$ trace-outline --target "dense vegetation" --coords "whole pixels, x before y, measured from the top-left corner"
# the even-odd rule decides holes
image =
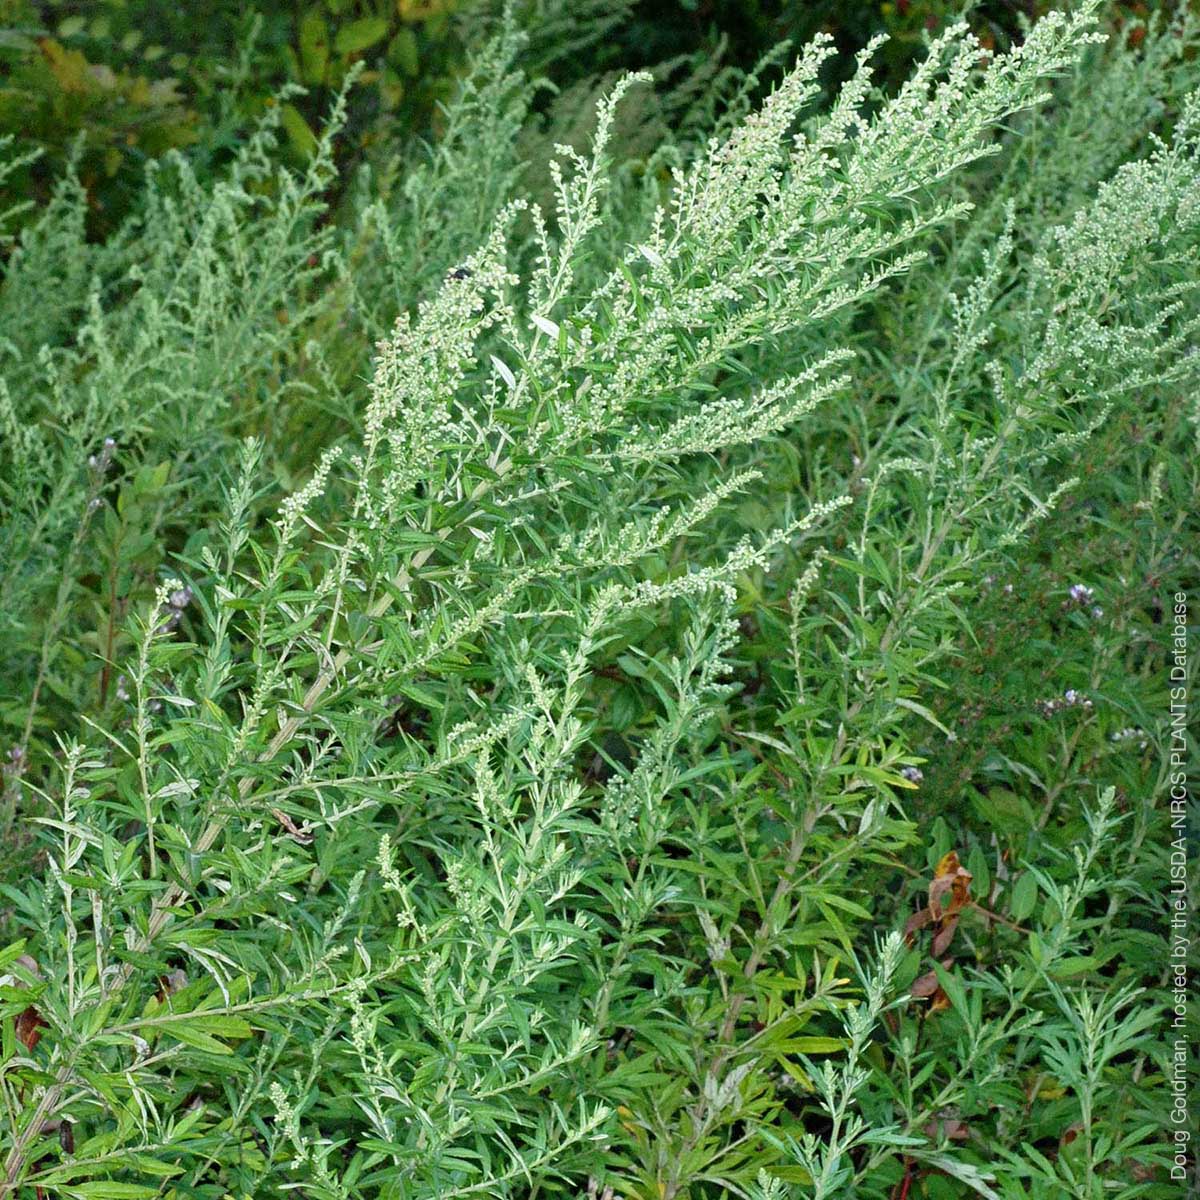
[[[4,240],[0,309],[0,1021],[0,1196],[81,1198],[700,1197],[1056,1200],[1179,1196],[1171,1091],[1169,687],[1166,669],[1180,596],[1196,583],[1200,535],[1200,26],[1185,8],[1140,19],[1097,0],[975,31],[930,5],[886,9],[927,34],[889,50],[866,17],[738,66],[780,30],[748,4],[722,59],[682,40],[644,72],[655,8],[563,3],[358,6],[326,3],[242,23],[226,5],[175,82],[144,68],[94,58],[125,33],[28,4],[6,33],[1,115],[37,114],[3,143]]]

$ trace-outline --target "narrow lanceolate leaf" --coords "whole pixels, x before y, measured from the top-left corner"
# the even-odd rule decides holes
[[[496,355],[491,355],[490,359],[496,371],[510,388],[516,387],[516,379],[510,368],[500,359]]]

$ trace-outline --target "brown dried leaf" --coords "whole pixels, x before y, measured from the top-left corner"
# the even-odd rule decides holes
[[[1082,1124],[1075,1123],[1065,1129],[1061,1136],[1060,1143],[1063,1147],[1069,1145],[1077,1139],[1083,1128]]]
[[[42,977],[36,960],[31,956],[27,954],[22,954],[14,962],[21,966],[35,978],[40,980]],[[22,987],[27,986],[22,982],[18,981],[16,986]]]
[[[310,844],[314,839],[313,834],[298,827],[288,814],[277,808],[272,808],[272,814],[286,830],[290,836],[300,844]]]
[[[40,1029],[49,1026],[34,1006],[30,1005],[17,1016],[15,1023],[15,1031],[17,1039],[23,1043],[30,1052],[34,1049],[41,1037]]]
[[[936,972],[931,971],[915,980],[910,989],[910,994],[915,998],[920,999],[931,998],[930,1012],[940,1011],[950,1007],[949,999],[940,985]],[[954,961],[952,957],[946,957],[940,961],[940,965],[947,970],[951,969]]]
[[[935,935],[932,942],[931,951],[934,957],[940,958],[946,951],[953,940],[958,922],[958,916],[951,916],[944,921],[942,927]]]
[[[935,870],[935,875],[929,889],[929,908],[934,920],[939,920],[943,915],[941,904],[943,897],[950,896],[945,911],[945,916],[954,915],[963,909],[970,901],[970,883],[973,875],[962,867],[956,852],[951,851],[939,861]]]
[[[910,990],[911,995],[915,998],[928,998],[939,990],[940,986],[935,972],[931,971],[912,982]]]
[[[951,1114],[943,1112],[925,1125],[924,1130],[925,1134],[932,1139],[938,1139],[942,1137],[955,1141],[968,1140],[970,1133],[969,1126],[964,1122]]]
[[[915,933],[932,922],[933,918],[928,908],[922,908],[908,919],[904,928],[904,937],[907,944],[912,945]]]
[[[951,850],[940,859],[935,869],[935,879],[953,876],[955,872],[959,869],[961,864],[956,851]]]
[[[158,988],[154,996],[161,1004],[169,996],[181,990],[187,986],[189,981],[185,972],[177,968],[158,978]]]

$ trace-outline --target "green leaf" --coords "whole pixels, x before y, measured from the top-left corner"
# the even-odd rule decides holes
[[[974,844],[967,857],[966,867],[972,876],[972,891],[976,896],[985,897],[990,893],[991,882],[989,864],[986,856],[979,845]]]
[[[1000,1196],[988,1185],[994,1181],[994,1176],[984,1174],[975,1166],[952,1155],[939,1153],[928,1153],[917,1156],[923,1161],[927,1162],[960,1181],[986,1200],[1001,1200]]]
[[[303,156],[311,156],[317,145],[317,138],[297,108],[291,104],[284,104],[281,109],[281,122],[286,133],[295,150]]]
[[[1044,946],[1036,931],[1030,930],[1028,936],[1028,945],[1031,958],[1035,966],[1040,966],[1044,960],[1045,952]]]
[[[160,1189],[136,1184],[113,1181],[93,1181],[61,1188],[65,1195],[79,1197],[83,1200],[145,1200],[152,1200],[160,1194]]]
[[[903,697],[897,697],[895,703],[899,706],[907,709],[920,716],[947,736],[951,736],[951,731],[925,706],[913,700]]]
[[[782,1048],[788,1053],[809,1054],[825,1054],[838,1053],[846,1049],[848,1044],[846,1039],[828,1037],[811,1036],[788,1039]]]
[[[385,37],[388,31],[388,21],[380,17],[367,17],[352,22],[340,28],[335,36],[334,48],[339,54],[346,55],[358,53],[377,43]]]
[[[139,1028],[157,1030],[186,1044],[211,1053],[225,1055],[232,1054],[232,1049],[216,1038],[244,1038],[253,1035],[253,1027],[242,1018],[224,1014],[193,1013],[181,1018],[159,1016],[140,1023]]]
[[[1009,907],[1009,912],[1012,919],[1019,923],[1028,918],[1033,912],[1036,906],[1038,897],[1038,888],[1036,879],[1031,872],[1025,871],[1018,879],[1012,890]]]
[[[233,1053],[230,1047],[210,1036],[201,1030],[191,1026],[173,1023],[168,1030],[170,1036],[187,1045],[206,1052],[221,1055],[229,1055]]]
[[[252,1036],[254,1031],[252,1026],[243,1018],[232,1015],[222,1014],[198,1015],[193,1019],[208,1033],[223,1037],[236,1038],[244,1038]]]
[[[24,951],[26,944],[26,939],[21,939],[0,950],[0,972],[10,963],[16,960]]]
[[[826,890],[806,889],[806,894],[812,895],[820,903],[826,903],[864,921],[869,922],[873,920],[872,914],[862,906],[836,893]]]
[[[622,684],[615,689],[611,708],[610,719],[612,728],[617,732],[623,732],[631,727],[637,721],[642,709],[636,690],[629,686]]]
[[[389,44],[387,56],[391,63],[409,77],[415,77],[419,71],[419,62],[418,47],[415,35],[410,29],[401,28]]]
[[[971,794],[972,804],[981,819],[998,833],[1012,837],[1025,833],[1036,823],[1026,801],[1010,790],[999,786],[991,789],[986,797],[977,792]]]
[[[320,84],[324,81],[329,59],[329,39],[328,26],[320,12],[310,11],[300,22],[299,37],[301,76],[303,82],[312,85]]]
[[[952,1006],[965,1023],[969,1023],[970,1017],[965,990],[961,981],[955,974],[935,962],[933,966],[940,984]]]
[[[1099,959],[1093,956],[1077,956],[1064,959],[1053,964],[1049,969],[1049,974],[1056,979],[1064,979],[1078,975],[1092,972],[1098,968],[1100,964]]]
[[[807,1187],[813,1184],[813,1176],[801,1166],[778,1166],[769,1164],[763,1169],[772,1177],[787,1183],[792,1183]]]

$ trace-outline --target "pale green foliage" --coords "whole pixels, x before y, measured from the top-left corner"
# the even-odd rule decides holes
[[[35,698],[56,664],[104,473],[86,460],[111,435],[121,456],[171,457],[181,494],[171,511],[207,521],[158,574],[130,622],[122,698],[50,733],[63,750],[24,785],[52,848],[45,873],[7,891],[39,969],[5,960],[48,1024],[36,1051],[12,1041],[2,1089],[4,1182],[67,1196],[197,1194],[415,1197],[589,1195],[887,1196],[905,1159],[988,1196],[1036,1177],[1089,1200],[1117,1156],[1092,1127],[1116,1056],[1143,1049],[1146,1018],[1128,1017],[1135,993],[1060,986],[1054,965],[1089,953],[1083,911],[1118,819],[1106,793],[1074,863],[1038,876],[1057,913],[1019,963],[950,986],[958,1039],[942,1065],[888,1019],[910,1004],[903,939],[870,937],[862,870],[906,854],[914,839],[904,776],[971,594],[1067,497],[1090,438],[1121,406],[1172,411],[1199,377],[1200,111],[1171,32],[1152,35],[1142,56],[1096,49],[1089,6],[1040,21],[1021,48],[992,62],[963,27],[945,33],[898,96],[874,105],[868,56],[826,113],[810,114],[829,43],[812,44],[758,107],[662,152],[670,178],[614,169],[619,106],[648,80],[625,77],[600,101],[590,147],[522,168],[518,149],[532,94],[508,25],[479,54],[437,148],[405,178],[363,175],[350,231],[316,225],[338,116],[304,175],[271,166],[268,124],[245,145],[224,181],[203,189],[182,159],[150,180],[140,221],[104,249],[83,242],[74,184],[26,235],[4,286],[6,613]],[[1081,1178],[1004,1149],[989,1167],[944,1139],[937,1122],[1037,1058],[1078,1095],[1091,1154]],[[770,703],[739,700],[740,616],[778,627]],[[299,397],[333,416],[304,450],[267,463],[269,409]],[[1070,164],[1093,91],[1106,129],[1123,94],[1142,121]],[[904,354],[879,368],[857,322],[902,329]],[[548,214],[520,197],[531,173],[554,199]],[[770,486],[791,459],[803,460],[804,488]],[[735,505],[757,496],[773,502],[762,528]],[[70,1154],[48,1136],[65,1119],[79,1131]],[[1179,113],[1168,140],[1150,137],[1166,108]],[[1056,111],[1031,116],[1061,74]],[[796,1120],[784,1083],[807,1098]]]
[[[331,142],[340,124],[340,106],[307,171],[299,177],[277,167],[271,158],[276,123],[271,117],[245,142],[224,181],[203,188],[185,158],[173,154],[149,173],[141,215],[111,244],[97,248],[85,242],[83,191],[68,177],[38,221],[27,227],[9,263],[0,302],[0,426],[5,433],[0,455],[0,492],[5,504],[0,610],[6,675],[22,680],[21,660],[32,652],[43,660],[32,691],[12,697],[37,721],[41,685],[63,671],[56,634],[71,598],[55,592],[56,580],[74,578],[79,569],[80,534],[93,519],[98,479],[90,461],[107,437],[118,436],[121,459],[157,463],[189,483],[185,497],[165,499],[157,519],[164,523],[212,503],[214,486],[236,444],[235,427],[260,424],[262,409],[291,401],[293,389],[312,387],[295,379],[295,351],[288,323],[309,324],[328,302],[310,289],[319,261],[332,247],[333,231],[314,229],[332,168]],[[40,622],[49,595],[52,616]]]

